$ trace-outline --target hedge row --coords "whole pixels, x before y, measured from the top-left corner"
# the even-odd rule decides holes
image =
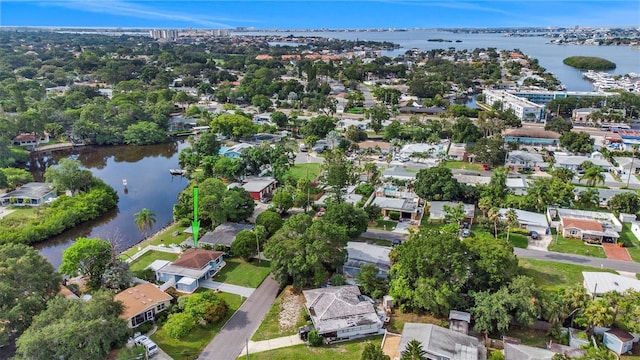
[[[42,217],[34,219],[17,227],[1,224],[0,229],[0,244],[13,243],[21,243],[30,244],[45,240],[81,223],[98,217],[117,206],[118,196],[115,190],[100,180],[94,178],[90,191],[70,197],[65,195],[61,196],[50,205],[44,212]]]

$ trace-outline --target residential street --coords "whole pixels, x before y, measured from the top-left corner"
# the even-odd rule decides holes
[[[276,298],[278,290],[278,285],[269,275],[222,328],[221,330],[205,348],[198,358],[204,360],[236,360],[246,345],[247,341],[257,329]]]
[[[578,255],[558,253],[556,252],[547,252],[536,250],[518,248],[514,248],[514,252],[518,257],[532,259],[551,261],[585,266],[589,266],[597,268],[601,268],[634,273],[640,273],[640,263],[626,261],[612,260],[604,258],[597,258]]]

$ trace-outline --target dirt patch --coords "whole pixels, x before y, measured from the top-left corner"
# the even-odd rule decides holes
[[[294,329],[300,320],[301,315],[304,305],[304,297],[300,294],[295,294],[290,288],[286,288],[281,305],[281,309],[278,320],[279,322],[279,326],[281,330],[287,330]]]

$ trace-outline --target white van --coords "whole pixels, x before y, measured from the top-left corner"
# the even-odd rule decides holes
[[[140,345],[145,347],[148,356],[151,356],[155,354],[159,351],[158,345],[146,336],[142,335],[138,335],[140,336],[135,337],[134,342],[136,345]]]
[[[307,152],[307,148],[305,144],[304,143],[300,143],[299,146],[300,153],[301,152]]]

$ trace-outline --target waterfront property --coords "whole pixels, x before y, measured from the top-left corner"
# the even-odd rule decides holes
[[[43,204],[50,200],[55,198],[55,193],[51,185],[52,184],[44,183],[31,182],[23,185],[18,189],[5,194],[0,197],[0,205],[5,206],[11,205],[18,206],[38,206]]]
[[[487,358],[487,352],[485,347],[477,338],[431,324],[413,323],[404,323],[402,335],[398,348],[398,352],[402,353],[410,341],[415,339],[421,343],[427,359],[431,360],[452,359],[477,360],[483,360]]]
[[[392,248],[361,242],[347,242],[347,249],[348,257],[343,267],[343,273],[349,283],[355,284],[355,279],[359,273],[362,266],[368,264],[374,265],[378,270],[377,276],[386,279],[390,266],[389,254]]]
[[[322,288],[302,291],[306,302],[306,308],[310,316],[315,330],[329,341],[347,340],[369,335],[384,333],[382,317],[376,312],[372,300],[361,295],[359,288],[354,285],[341,286]]]
[[[254,225],[248,224],[244,224],[227,222],[223,224],[218,225],[213,231],[208,232],[199,240],[199,244],[206,244],[212,246],[220,245],[225,247],[230,248],[232,243],[235,239],[236,235],[241,231],[246,230],[252,230]]]
[[[42,136],[38,136],[34,133],[24,133],[16,136],[12,141],[14,146],[32,146],[34,147],[41,143],[48,143],[50,139],[48,134],[46,133]]]
[[[520,97],[503,90],[489,90],[487,89],[482,91],[485,96],[485,103],[491,105],[498,101],[503,105],[503,110],[511,109],[520,120],[533,121],[543,121],[545,118],[545,106],[543,105],[537,104],[524,98]]]
[[[240,158],[241,155],[245,150],[254,146],[248,143],[240,143],[229,147],[224,147],[220,148],[219,153],[219,155],[232,158]]]
[[[156,269],[156,276],[157,280],[164,282],[163,289],[173,285],[179,292],[192,293],[200,287],[199,281],[210,279],[225,266],[225,262],[223,258],[224,252],[216,251],[192,248],[187,250],[174,262],[160,261],[153,262],[151,266]],[[164,265],[157,263],[164,262]]]
[[[164,311],[170,304],[172,297],[152,284],[148,283],[144,283],[126,289],[114,296],[114,301],[118,301],[123,304],[124,310],[120,317],[126,320],[129,328],[134,328],[145,322],[153,320],[157,313]]]

